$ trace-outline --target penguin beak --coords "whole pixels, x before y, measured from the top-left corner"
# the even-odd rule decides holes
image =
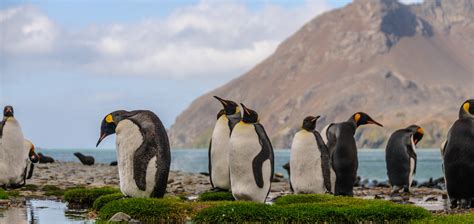
[[[96,147],[98,147],[98,146],[101,142],[101,141],[107,137],[107,133],[103,132],[102,132],[100,137],[98,141],[97,142]]]
[[[317,120],[321,117],[318,115],[316,116],[314,116],[316,117],[312,119],[312,122],[318,121]]]
[[[383,127],[383,125],[379,123],[372,119],[370,119],[366,122],[369,124],[373,124],[377,125],[381,127]]]
[[[226,107],[228,104],[227,100],[221,98],[217,96],[215,96],[213,97],[220,101],[223,106]]]
[[[247,107],[242,103],[241,102],[242,109],[243,107],[244,112],[246,115],[250,115],[251,114]]]

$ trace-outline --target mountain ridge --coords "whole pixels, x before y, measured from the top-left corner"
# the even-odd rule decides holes
[[[425,139],[420,143],[422,147],[438,147],[451,123],[456,119],[459,105],[474,92],[474,41],[474,0],[451,1],[447,0],[425,0],[423,4],[405,5],[393,0],[356,0],[344,7],[322,14],[305,24],[294,34],[280,44],[273,54],[243,75],[193,101],[189,107],[179,115],[170,130],[171,145],[176,148],[191,147],[207,147],[220,104],[211,97],[214,95],[244,103],[258,112],[275,148],[289,148],[294,133],[298,130],[303,118],[308,115],[323,115],[316,126],[319,131],[328,123],[345,120],[356,111],[365,111],[387,128],[364,127],[355,135],[359,147],[383,147],[391,132],[417,122],[426,129]]]

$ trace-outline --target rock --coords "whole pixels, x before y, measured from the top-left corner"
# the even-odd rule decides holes
[[[117,161],[113,161],[108,165],[113,166],[117,166]]]
[[[274,176],[279,178],[283,178],[285,176],[281,173],[278,173],[278,172],[274,174]]]
[[[384,199],[386,198],[382,195],[375,195],[374,199]]]
[[[119,212],[115,214],[107,221],[112,222],[127,222],[132,219],[131,218],[130,216],[122,212]]]
[[[429,196],[431,197],[427,197],[425,200],[425,202],[434,201],[438,201],[438,198],[435,196]]]
[[[90,156],[83,155],[83,154],[79,152],[75,152],[74,155],[80,160],[83,165],[94,165],[95,161],[94,157]]]
[[[387,182],[389,181],[383,181],[378,183],[377,182],[376,187],[386,187],[384,188],[389,187],[390,187],[389,183]]]

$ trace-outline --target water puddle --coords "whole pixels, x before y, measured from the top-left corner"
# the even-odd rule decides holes
[[[62,202],[58,201],[50,200],[26,200],[26,206],[21,208],[15,207],[11,207],[5,210],[0,210],[0,224],[13,224],[11,223],[20,224],[61,224],[65,223],[72,224],[91,224],[95,221],[90,220],[83,216],[84,213],[72,211],[68,210],[66,204]]]

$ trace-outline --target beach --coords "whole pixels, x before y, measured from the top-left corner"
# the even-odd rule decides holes
[[[47,196],[47,192],[43,190],[44,186],[56,186],[62,189],[81,187],[92,188],[108,186],[119,188],[119,181],[117,167],[104,164],[98,164],[90,166],[86,166],[75,162],[57,162],[49,164],[37,164],[32,178],[27,181],[27,187],[19,189],[20,195],[28,198],[51,199],[61,199],[61,196]],[[369,187],[365,185],[354,188],[355,197],[370,199],[376,199],[389,200],[397,203],[406,204],[414,204],[425,208],[433,212],[440,213],[448,213],[452,212],[448,208],[446,191],[434,188],[423,187],[417,188],[412,188],[412,193],[390,197],[390,188],[378,185],[374,185]],[[171,171],[168,178],[167,195],[171,195],[185,197],[193,201],[198,195],[211,189],[209,181],[209,177],[204,174],[178,171]],[[288,179],[284,178],[281,173],[276,173],[267,201],[271,202],[274,199],[283,195],[291,194]],[[32,185],[35,185],[37,190],[30,190]],[[457,210],[456,212],[464,212]]]

